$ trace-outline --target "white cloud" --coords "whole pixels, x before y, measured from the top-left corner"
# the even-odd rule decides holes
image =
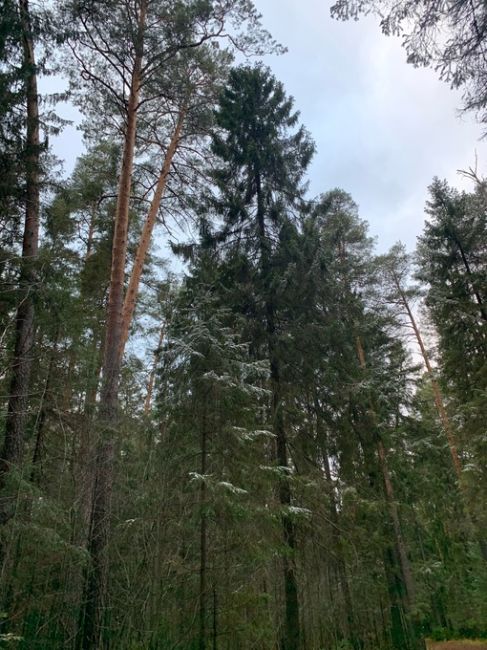
[[[318,150],[310,171],[312,192],[317,193],[338,185],[351,193],[360,206],[362,216],[370,222],[372,234],[378,236],[380,249],[386,249],[400,238],[412,249],[424,222],[423,210],[428,185],[436,174],[459,186],[466,184],[456,170],[472,165],[477,151],[481,168],[487,169],[485,142],[478,142],[482,132],[471,116],[457,116],[462,97],[437,79],[435,72],[429,69],[415,69],[408,64],[399,39],[384,37],[374,17],[344,23],[331,20],[329,13],[331,3],[315,0],[256,0],[266,27],[290,49],[284,57],[269,57],[268,63],[294,96],[304,122],[315,138]]]

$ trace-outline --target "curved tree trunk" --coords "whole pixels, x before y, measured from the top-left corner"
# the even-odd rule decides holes
[[[467,491],[462,477],[463,467],[458,452],[456,437],[445,407],[440,386],[435,376],[425,344],[408,300],[400,284],[399,280],[394,273],[393,277],[400,300],[407,314],[421,352],[428,376],[432,387],[435,405],[446,437],[457,481],[458,487],[463,497],[467,527],[471,529],[477,527],[477,522],[468,505]],[[482,558],[487,562],[487,544],[483,536],[478,534],[477,528],[477,534],[480,551]]]

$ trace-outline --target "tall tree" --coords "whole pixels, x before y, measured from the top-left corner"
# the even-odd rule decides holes
[[[15,337],[15,347],[12,365],[8,408],[3,446],[0,456],[0,488],[4,488],[7,474],[13,469],[19,470],[23,458],[24,428],[28,405],[34,336],[34,297],[36,290],[36,262],[39,244],[39,226],[41,155],[38,88],[33,21],[27,0],[20,0],[18,7],[18,32],[20,39],[21,55],[20,60],[26,105],[25,123],[25,183],[23,195],[25,214],[23,233],[21,267],[19,281],[21,292],[16,314]],[[0,508],[0,523],[5,523],[13,514],[11,501],[7,499]]]
[[[418,297],[418,290],[408,286],[409,266],[408,258],[403,245],[397,244],[391,250],[388,255],[378,259],[384,274],[383,285],[386,292],[386,299],[392,303],[399,311],[399,317],[406,318],[406,323],[412,330],[421,354],[427,374],[431,382],[435,404],[448,442],[454,470],[458,481],[461,482],[462,476],[462,463],[457,449],[458,445],[451,421],[446,409],[443,395],[432,365],[431,359],[414,313],[413,300]]]
[[[252,319],[257,354],[264,354],[270,366],[272,399],[271,408],[273,430],[276,440],[275,461],[281,472],[278,497],[282,507],[282,531],[285,549],[282,561],[284,602],[285,606],[281,647],[286,650],[295,650],[301,644],[298,589],[295,560],[297,542],[294,524],[289,512],[293,503],[289,475],[291,467],[285,411],[283,366],[285,361],[279,322],[279,288],[281,273],[290,272],[280,257],[280,250],[293,235],[295,215],[299,211],[303,193],[303,176],[314,148],[303,126],[297,128],[298,114],[293,112],[292,100],[285,95],[282,85],[265,69],[242,67],[232,71],[227,88],[223,91],[216,117],[218,131],[214,138],[213,151],[217,159],[217,168],[214,175],[217,193],[210,201],[211,207],[222,220],[222,228],[209,237],[209,242],[219,243],[226,251],[235,273],[247,275],[253,294],[250,304],[238,303]],[[232,282],[239,282],[235,275]]]
[[[487,291],[486,247],[485,193],[482,186],[477,186],[473,193],[461,192],[436,179],[430,187],[430,199],[427,205],[428,218],[417,248],[418,276],[426,285],[426,305],[438,335],[438,354],[439,366],[446,391],[456,415],[455,420],[460,444],[469,466],[469,472],[462,474],[471,495],[467,507],[477,526],[480,538],[485,539],[485,518],[476,498],[471,498],[485,485],[486,477],[482,460],[485,453],[482,431],[485,414],[485,403],[482,397],[486,385],[487,327],[485,302]],[[485,556],[485,541],[482,549]]]
[[[87,573],[85,596],[85,610],[81,618],[81,642],[84,648],[100,642],[108,575],[106,554],[109,534],[109,518],[116,436],[117,402],[124,341],[124,288],[134,163],[140,141],[138,125],[150,124],[159,113],[161,99],[174,91],[169,72],[183,52],[195,50],[210,41],[225,40],[247,51],[259,51],[273,44],[268,34],[260,27],[259,16],[250,0],[240,0],[236,3],[225,0],[217,0],[211,3],[188,2],[162,3],[157,0],[143,0],[126,3],[115,0],[110,6],[108,20],[105,6],[71,2],[60,12],[66,16],[74,35],[70,44],[74,59],[90,91],[89,95],[84,94],[88,131],[92,128],[90,121],[101,105],[106,107],[112,127],[118,128],[122,136],[122,154],[113,232],[111,279],[109,285],[99,419],[99,442],[97,450],[89,541],[88,545],[93,566]],[[125,318],[128,325],[135,300],[136,287],[160,199],[178,140],[186,108],[184,102],[179,108],[179,114],[159,178],[153,203],[141,241],[141,254],[134,268],[134,286],[130,286]],[[240,25],[235,35],[227,31],[230,21]]]

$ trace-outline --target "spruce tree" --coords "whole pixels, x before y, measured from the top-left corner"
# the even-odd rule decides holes
[[[253,352],[269,362],[272,397],[270,406],[273,431],[276,439],[275,461],[282,474],[278,497],[283,510],[282,531],[285,549],[282,560],[284,607],[281,647],[285,650],[296,650],[300,644],[299,599],[295,558],[297,541],[294,524],[289,512],[293,502],[289,474],[292,470],[285,410],[285,380],[283,374],[286,358],[280,321],[281,289],[285,275],[292,271],[287,261],[280,260],[281,247],[296,227],[296,215],[300,210],[304,191],[303,177],[314,148],[304,128],[297,126],[298,114],[294,112],[292,99],[287,97],[281,84],[263,67],[241,67],[232,71],[215,116],[217,130],[213,144],[213,152],[216,158],[216,170],[213,177],[217,192],[209,199],[210,208],[221,221],[221,227],[208,236],[209,243],[221,247],[228,262],[225,283],[231,293],[244,283],[249,302],[238,296],[235,307],[245,313],[249,321]]]

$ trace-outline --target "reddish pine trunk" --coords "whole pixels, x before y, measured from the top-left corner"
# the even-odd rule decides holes
[[[439,384],[436,379],[434,373],[425,345],[406,296],[403,291],[398,279],[394,274],[394,281],[401,301],[406,311],[422,354],[423,360],[432,386],[435,405],[444,431],[446,436],[451,457],[458,485],[464,497],[467,497],[465,486],[462,477],[463,466],[458,453],[456,437],[452,427],[445,407],[441,390]],[[465,513],[466,523],[469,528],[475,527],[477,522],[475,517],[468,507],[468,500],[464,498]],[[478,541],[482,558],[487,561],[487,545],[482,535],[479,535]]]
[[[462,475],[462,465],[458,454],[456,440],[444,404],[440,388],[438,383],[435,378],[427,350],[406,296],[395,273],[393,278],[401,301],[410,321],[412,327],[418,344],[420,348],[423,359],[433,390],[435,404],[448,442],[449,449],[457,479],[460,484]]]
[[[84,598],[79,643],[84,650],[98,648],[102,642],[102,634],[108,590],[108,548],[116,430],[119,380],[121,365],[121,359],[119,354],[122,332],[122,319],[124,286],[129,220],[129,209],[136,135],[136,129],[143,54],[143,41],[146,17],[146,2],[141,3],[138,21],[138,36],[127,110],[127,120],[114,226],[111,274],[107,312],[106,334],[104,350],[103,375],[98,426],[91,517],[88,545],[91,563],[85,579]]]
[[[141,278],[145,261],[149,248],[153,231],[166,186],[172,162],[178,147],[185,116],[184,107],[179,114],[177,123],[168,148],[148,213],[144,224],[126,294],[123,307],[122,325],[120,349],[120,358],[123,355],[135,309]]]
[[[15,344],[4,443],[0,459],[0,490],[5,484],[6,474],[12,469],[21,465],[23,458],[25,420],[28,406],[34,336],[34,308],[33,293],[35,289],[35,276],[34,265],[38,252],[39,226],[39,157],[40,153],[39,112],[35,56],[31,28],[28,0],[19,0],[19,11],[22,30],[22,39],[24,63],[27,71],[26,82],[27,108],[26,139],[26,201],[22,254],[22,265],[20,277],[20,286],[22,293],[16,316]],[[0,524],[8,521],[14,513],[8,499],[0,504]]]

